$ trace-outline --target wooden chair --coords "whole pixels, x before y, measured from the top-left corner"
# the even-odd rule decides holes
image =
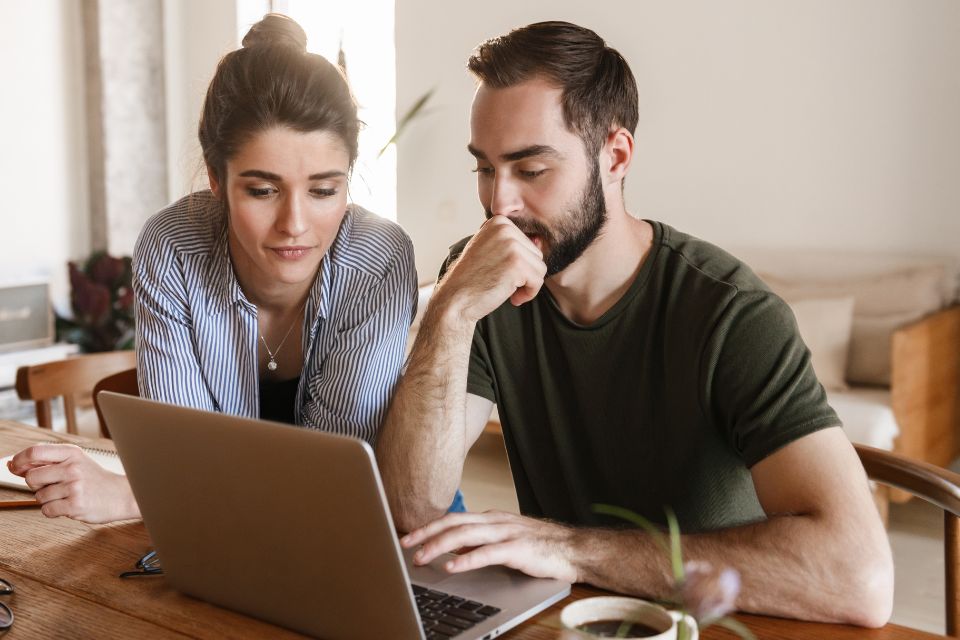
[[[870,480],[903,490],[944,510],[944,545],[946,600],[946,630],[948,636],[956,637],[960,629],[960,525],[960,475],[928,463],[915,461],[894,453],[862,445],[854,445]]]
[[[111,437],[103,417],[98,398],[99,391],[110,391],[128,395],[139,396],[139,392],[137,371],[135,367],[114,374],[102,379],[94,386],[93,393],[93,399],[94,405],[99,421],[101,433],[103,437],[107,438]]]
[[[117,351],[101,353],[84,354],[62,360],[22,367],[17,370],[16,383],[15,387],[20,398],[35,401],[38,426],[52,429],[51,399],[63,396],[68,433],[77,434],[76,409],[76,402],[78,394],[89,394],[98,381],[109,375],[136,366],[135,351]]]

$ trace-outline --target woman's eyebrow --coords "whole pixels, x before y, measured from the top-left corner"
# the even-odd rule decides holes
[[[277,181],[282,181],[282,177],[274,173],[256,169],[250,169],[239,174],[240,177],[251,177]]]
[[[309,175],[309,180],[320,180],[332,178],[337,177],[346,177],[346,172],[339,170],[331,170],[323,172]]]
[[[283,178],[277,174],[259,169],[250,169],[239,174],[240,177],[251,177],[283,182]],[[310,180],[321,180],[336,177],[346,177],[346,172],[339,170],[330,170],[328,171],[312,174],[307,178]]]

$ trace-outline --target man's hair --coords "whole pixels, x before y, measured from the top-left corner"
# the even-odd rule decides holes
[[[493,88],[506,88],[540,76],[562,89],[561,101],[565,125],[581,137],[588,153],[596,156],[612,128],[622,127],[634,134],[638,119],[638,97],[635,79],[626,61],[615,49],[609,48],[594,31],[566,22],[550,21],[528,25],[482,43],[468,62],[468,69],[483,83]]]

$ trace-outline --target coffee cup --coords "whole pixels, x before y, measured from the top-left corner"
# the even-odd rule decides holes
[[[561,635],[562,640],[590,640],[600,637],[612,637],[629,639],[642,638],[649,640],[677,640],[679,624],[688,628],[687,640],[698,640],[698,628],[696,622],[691,616],[668,610],[654,603],[634,598],[609,596],[582,599],[568,605],[561,611],[560,620],[563,631]]]

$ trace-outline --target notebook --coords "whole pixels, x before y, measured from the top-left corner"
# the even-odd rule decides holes
[[[81,447],[84,452],[102,467],[114,473],[125,474],[122,464],[118,455],[114,452],[103,449]],[[27,491],[31,491],[22,477],[12,474],[8,469],[7,463],[12,459],[15,454],[11,454],[0,459],[0,487]]]
[[[424,567],[412,564],[413,549],[401,551],[371,447],[361,440],[308,429],[180,407],[103,391],[97,397],[164,571],[164,580],[184,593],[314,636],[342,640],[455,638],[459,640],[489,640],[569,594],[571,585],[554,580],[532,578],[503,567],[491,567],[450,575],[442,568],[447,555]]]

